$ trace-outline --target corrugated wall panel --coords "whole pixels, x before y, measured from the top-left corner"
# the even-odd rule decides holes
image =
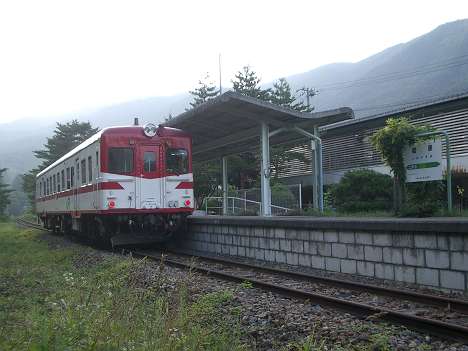
[[[328,137],[325,135],[323,139],[323,160],[324,172],[336,171],[364,167],[369,167],[383,164],[379,154],[375,151],[370,142],[369,138],[378,128],[365,128],[361,130],[353,132],[349,134]],[[451,152],[452,156],[464,154],[468,154],[468,109],[463,109],[446,113],[412,119],[415,124],[427,124],[439,129],[444,130],[449,134],[451,146]],[[311,165],[297,160],[287,162],[286,168],[280,175],[280,177],[287,177],[298,176],[312,173]],[[303,152],[309,161],[311,158],[311,154],[310,145],[305,144],[294,148],[291,150]]]

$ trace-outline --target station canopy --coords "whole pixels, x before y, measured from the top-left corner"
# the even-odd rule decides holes
[[[346,107],[312,113],[299,112],[292,109],[280,106],[254,98],[242,95],[231,90],[213,99],[179,115],[163,124],[169,127],[179,128],[191,134],[193,139],[193,161],[204,161],[241,153],[260,147],[261,123],[266,123],[269,127],[270,133],[283,127],[288,129],[270,137],[270,145],[289,143],[305,139],[290,127],[298,127],[312,133],[314,128],[354,118],[353,109]]]

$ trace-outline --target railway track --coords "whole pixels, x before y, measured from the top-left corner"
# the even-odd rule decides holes
[[[163,259],[165,264],[183,269],[187,269],[221,279],[239,283],[247,281],[257,288],[293,298],[301,299],[348,312],[358,316],[376,320],[381,320],[400,325],[425,333],[468,343],[468,301],[440,296],[400,290],[353,282],[346,281],[255,265],[219,258],[200,256],[177,252],[168,252],[128,251],[135,257],[146,258],[159,261]],[[446,312],[459,314],[458,323],[447,322],[443,320],[423,317],[404,311],[388,308],[383,305],[362,302],[363,298],[370,298],[367,294],[386,297],[398,301],[408,301],[438,309],[442,317]],[[326,294],[318,292],[325,287],[331,287],[348,291],[355,291],[363,295],[360,302],[355,301],[356,295],[351,294],[345,299],[338,294]],[[48,231],[37,224],[18,218],[16,222],[20,226]],[[403,306],[399,305],[397,309]]]
[[[201,256],[194,256],[183,253],[153,253],[145,251],[130,251],[134,257],[146,258],[154,260],[162,260],[168,265],[208,275],[224,280],[240,283],[248,281],[254,287],[286,296],[300,299],[348,312],[358,316],[374,320],[380,320],[399,325],[403,325],[411,329],[432,335],[468,343],[468,315],[461,315],[468,311],[468,302],[462,300],[379,287],[370,285],[340,281],[339,285],[334,279],[311,276],[306,274],[280,270],[222,259]],[[437,308],[440,313],[445,312],[441,308],[450,308],[451,311],[459,313],[461,317],[466,318],[465,325],[443,321],[438,319],[422,317],[417,315],[373,304],[353,301],[353,298],[340,298],[324,294],[302,286],[303,281],[322,279],[321,283],[328,282],[347,289],[354,287],[362,292],[366,287],[374,294],[379,294],[399,300],[408,300]],[[296,284],[299,279],[302,284]]]
[[[31,228],[40,230],[45,231],[50,231],[39,224],[31,222],[22,218],[16,218],[15,221],[18,226],[23,227]]]

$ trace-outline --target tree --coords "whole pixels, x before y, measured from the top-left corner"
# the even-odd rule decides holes
[[[270,158],[272,171],[274,180],[278,180],[279,174],[289,168],[290,161],[297,160],[305,163],[309,162],[303,152],[294,151],[292,146],[279,145],[271,147],[271,154]],[[300,102],[298,102],[294,95],[291,92],[291,87],[285,78],[281,78],[276,82],[274,83],[270,95],[270,101],[275,104],[285,107],[291,108],[300,112],[310,112],[313,110]]]
[[[296,160],[297,160],[306,164],[310,162],[305,156],[303,152],[297,151],[290,145],[277,145],[271,147],[270,158],[270,163],[272,172],[272,176],[274,180],[278,180],[280,174],[290,168],[291,166],[290,162]]]
[[[75,119],[64,124],[58,122],[53,136],[47,139],[47,143],[44,145],[45,149],[34,151],[36,158],[43,160],[43,161],[39,168],[42,170],[54,162],[59,158],[90,137],[98,132],[100,128],[93,128],[90,122],[79,122]]]
[[[217,160],[213,161],[199,162],[194,162],[193,166],[194,180],[194,194],[196,203],[198,208],[202,205],[205,198],[210,197],[214,195],[218,189],[218,186],[221,182],[221,177],[220,162]]]
[[[23,191],[23,179],[22,175],[17,175],[11,183],[11,187],[14,191],[10,197],[10,204],[8,207],[8,214],[12,216],[16,216],[20,215],[25,212],[25,208],[27,207],[28,201],[26,194]]]
[[[188,92],[193,96],[193,100],[194,101],[190,102],[191,108],[198,106],[215,97],[219,94],[219,91],[214,83],[210,79],[208,72],[204,78],[205,79],[199,80],[198,85],[194,90]]]
[[[30,205],[33,212],[35,211],[35,202],[36,180],[36,176],[41,170],[41,168],[35,168],[24,174],[22,176],[22,187],[23,191],[26,195]]]
[[[269,101],[270,95],[270,89],[262,89],[259,85],[261,80],[254,71],[251,70],[250,66],[244,66],[242,70],[237,72],[233,81],[232,79],[233,86],[233,90],[243,95],[252,97],[267,101]]]
[[[425,126],[417,126],[410,123],[408,119],[404,117],[398,118],[389,118],[386,122],[386,126],[375,133],[370,139],[372,144],[379,152],[384,161],[391,169],[394,176],[394,209],[398,214],[406,197],[406,189],[405,185],[406,179],[406,170],[404,166],[403,152],[405,147],[415,143],[418,139],[417,134],[432,130],[432,128]]]
[[[36,175],[42,170],[70,151],[75,147],[99,131],[99,128],[93,128],[90,122],[79,122],[75,119],[64,124],[57,122],[56,128],[52,137],[48,138],[43,150],[34,151],[35,156],[43,162],[36,168],[31,170],[23,175],[23,190],[27,195],[32,207],[34,206],[35,192]]]
[[[310,112],[314,109],[297,100],[295,96],[291,92],[291,88],[289,84],[285,78],[281,78],[276,82],[275,82],[271,91],[270,96],[270,101],[275,104],[286,107],[291,108],[300,112]]]
[[[4,172],[6,172],[8,168],[4,168],[0,169],[0,219],[4,214],[7,207],[10,203],[10,193],[14,190],[10,189],[9,190],[9,185],[4,183],[3,176],[4,178]]]

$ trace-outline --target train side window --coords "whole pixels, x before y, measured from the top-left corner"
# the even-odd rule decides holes
[[[53,178],[53,193],[57,192],[56,191],[56,176],[54,173]]]
[[[61,178],[62,188],[64,191],[66,187],[65,180],[65,170],[62,170],[61,173]]]
[[[60,176],[60,172],[59,171],[56,175],[57,179],[57,192],[60,192],[61,190]]]
[[[90,155],[88,158],[88,182],[91,183],[92,183],[93,179],[92,162],[92,158]]]
[[[183,149],[178,149],[168,148],[166,152],[166,167],[167,173],[178,174],[183,174],[188,173],[188,155],[187,150]]]
[[[123,174],[127,173],[131,173],[133,170],[134,159],[133,154],[133,148],[110,148],[108,151],[108,172],[111,173]]]
[[[156,153],[152,151],[145,151],[144,154],[144,172],[155,172],[156,170]]]
[[[39,197],[42,196],[42,181],[39,181]]]
[[[49,195],[49,178],[47,178],[46,181],[46,195]]]
[[[82,160],[81,161],[81,181],[82,185],[86,184],[86,160],[84,159]]]
[[[66,175],[67,189],[70,189],[71,185],[70,178],[70,169],[68,166],[66,169]]]
[[[70,172],[71,186],[73,189],[74,185],[74,167],[70,167]]]

